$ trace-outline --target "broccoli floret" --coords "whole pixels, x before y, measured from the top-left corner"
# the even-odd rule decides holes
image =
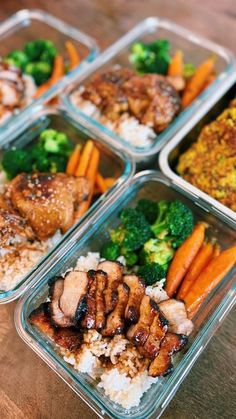
[[[194,223],[193,215],[191,210],[180,201],[176,200],[171,202],[161,201],[159,204],[159,213],[156,221],[151,228],[153,232],[157,238],[162,238],[168,239],[171,241],[173,248],[179,247],[183,242],[191,233],[193,229]]]
[[[120,247],[116,244],[110,241],[108,243],[104,244],[101,250],[101,257],[107,260],[117,260],[117,259],[120,255]]]
[[[40,134],[39,141],[43,146],[46,152],[66,156],[68,157],[70,155],[72,148],[72,146],[66,134],[52,129],[46,129]]]
[[[163,240],[155,239],[151,239],[145,243],[140,255],[140,258],[143,264],[157,263],[159,265],[167,267],[171,259],[173,258],[174,254],[174,250],[170,242]]]
[[[51,155],[48,157],[49,163],[49,171],[52,173],[65,172],[67,163],[67,158],[66,156],[58,155]]]
[[[138,259],[138,257],[136,253],[135,252],[127,251],[127,249],[123,247],[120,250],[120,254],[125,257],[126,264],[128,267],[132,267],[133,266],[137,263]]]
[[[183,74],[184,78],[191,78],[194,74],[196,70],[196,67],[191,63],[186,63],[185,65],[184,63]]]
[[[11,52],[10,52],[4,60],[6,62],[11,65],[13,65],[22,69],[23,71],[28,62],[28,58],[26,54],[23,51],[19,50],[15,50]]]
[[[32,158],[30,154],[30,153],[25,150],[22,150],[14,148],[3,153],[2,166],[4,170],[7,174],[8,178],[11,179],[21,172],[31,172],[32,164]]]
[[[145,217],[147,221],[151,224],[153,224],[155,221],[157,216],[158,210],[158,204],[157,202],[146,199],[141,199],[140,201],[139,199],[137,206],[136,205],[136,210],[140,211]]]
[[[152,236],[152,233],[149,224],[142,213],[133,208],[128,208],[121,211],[120,218],[123,224],[123,233],[122,230],[122,225],[119,229],[119,235],[122,239],[120,245],[125,248],[127,252],[132,252],[136,250],[141,248],[144,243]]]
[[[32,76],[35,82],[38,86],[44,83],[48,80],[50,76],[52,71],[52,67],[49,63],[45,62],[29,62],[25,67],[25,73],[28,75]]]
[[[166,74],[171,59],[169,51],[170,49],[170,45],[168,41],[164,39],[159,39],[155,41],[150,43],[144,43],[138,42],[132,45],[131,50],[130,60],[138,72],[143,73],[151,73]]]
[[[52,65],[54,59],[57,54],[57,50],[55,46],[52,41],[41,39],[37,39],[37,40],[29,42],[25,44],[24,51],[30,61],[34,62],[35,61],[40,61],[47,62]]]
[[[137,272],[138,276],[144,280],[146,284],[147,285],[151,285],[162,279],[164,279],[166,275],[166,269],[162,266],[156,263],[152,263],[141,266],[140,266]]]

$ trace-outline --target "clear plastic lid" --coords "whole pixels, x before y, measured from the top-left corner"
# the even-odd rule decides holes
[[[163,173],[174,182],[197,197],[201,197],[207,204],[210,210],[217,214],[222,213],[227,217],[236,221],[236,213],[206,193],[191,184],[178,175],[175,169],[179,158],[182,152],[186,151],[197,139],[202,129],[208,124],[216,119],[223,110],[227,108],[231,100],[235,98],[236,94],[236,72],[233,77],[229,78],[223,90],[219,90],[209,101],[206,106],[199,111],[185,126],[180,132],[176,134],[162,150],[159,156],[159,165]]]
[[[82,228],[77,228],[64,243],[36,276],[33,288],[26,293],[18,304],[15,313],[15,324],[18,332],[21,337],[100,417],[147,419],[159,417],[170,401],[186,376],[223,319],[232,307],[236,299],[235,270],[231,270],[217,288],[209,295],[198,314],[193,320],[195,327],[189,339],[189,343],[186,351],[174,357],[175,369],[171,376],[161,378],[144,394],[138,407],[127,410],[112,402],[89,376],[78,372],[59,355],[56,347],[47,337],[32,326],[29,320],[29,316],[32,311],[45,301],[48,295],[48,280],[74,266],[80,255],[86,255],[88,251],[97,252],[108,237],[108,230],[117,225],[118,214],[122,208],[132,205],[140,198],[163,200],[179,199],[186,203],[193,211],[196,219],[204,220],[209,224],[208,237],[216,237],[220,245],[225,248],[235,243],[236,233],[235,222],[226,222],[223,215],[217,217],[209,212],[200,199],[196,200],[190,195],[174,184],[160,173],[147,171],[137,174],[129,184],[102,210],[90,217]]]
[[[172,22],[165,19],[152,17],[146,19],[140,23],[101,54],[89,67],[78,76],[77,80],[69,86],[62,98],[66,106],[81,115],[92,124],[104,131],[109,132],[114,139],[126,149],[130,151],[135,159],[142,164],[149,162],[170,138],[185,125],[208,100],[215,91],[221,89],[234,69],[234,58],[232,54],[224,48],[179,26]],[[125,67],[132,68],[129,58],[131,45],[136,41],[147,42],[153,41],[157,39],[167,39],[170,43],[172,56],[177,49],[183,50],[185,63],[192,63],[197,66],[207,58],[213,55],[216,57],[216,70],[217,76],[214,82],[196,98],[191,105],[181,112],[166,129],[155,138],[152,145],[144,148],[139,148],[132,145],[93,118],[88,116],[71,102],[71,96],[76,90],[86,82],[96,73],[110,68],[115,65],[120,65]]]
[[[25,43],[31,41],[38,39],[45,39],[52,40],[61,55],[66,56],[65,47],[65,41],[70,40],[75,45],[81,58],[81,62],[74,70],[69,72],[52,87],[45,92],[42,96],[35,100],[18,114],[11,117],[4,123],[0,125],[0,140],[10,133],[17,124],[21,123],[21,117],[23,116],[27,118],[33,107],[50,99],[55,93],[60,91],[63,86],[72,78],[81,71],[85,64],[93,60],[98,52],[98,48],[96,42],[90,37],[79,30],[59,19],[43,11],[35,9],[27,9],[19,11],[0,24],[0,56],[2,57],[16,49],[22,49]]]
[[[93,139],[100,152],[101,157],[99,169],[104,177],[112,177],[117,179],[115,183],[106,193],[102,195],[93,203],[89,209],[67,233],[63,235],[46,255],[21,279],[19,283],[8,291],[0,291],[0,304],[12,301],[20,296],[24,291],[30,287],[36,273],[40,271],[42,263],[48,258],[61,241],[65,241],[68,236],[69,232],[85,221],[88,216],[89,218],[96,209],[98,211],[103,202],[109,202],[110,199],[115,196],[119,189],[123,187],[132,177],[134,170],[134,165],[130,156],[116,149],[108,137],[101,134],[97,135],[93,132],[77,119],[75,120],[72,114],[58,108],[43,108],[39,107],[24,124],[15,136],[8,138],[2,145],[0,152],[0,161],[2,156],[2,152],[11,147],[21,148],[34,142],[38,137],[41,131],[47,128],[51,128],[65,133],[73,144],[84,144],[87,139]]]

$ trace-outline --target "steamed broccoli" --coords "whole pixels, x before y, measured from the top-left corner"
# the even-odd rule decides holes
[[[11,179],[21,172],[30,172],[32,167],[32,158],[30,154],[25,150],[15,149],[17,148],[13,148],[4,152],[2,162],[2,166],[6,173],[8,178]]]
[[[45,62],[51,65],[53,64],[54,58],[55,58],[57,54],[57,50],[55,46],[51,41],[43,39],[37,39],[37,40],[26,43],[24,47],[24,51],[30,61],[33,62],[40,61]]]
[[[35,82],[38,86],[46,82],[49,78],[51,74],[52,70],[52,66],[48,63],[39,61],[40,62],[32,62],[28,63],[25,67],[25,73],[28,75],[32,76]]]
[[[120,255],[120,250],[119,245],[116,244],[110,241],[106,243],[105,243],[102,248],[101,251],[101,257],[107,260],[117,260],[117,259]]]
[[[136,210],[140,211],[145,217],[147,221],[151,224],[153,224],[155,221],[157,216],[158,210],[158,204],[157,202],[146,199],[142,199],[138,201],[136,208]]]
[[[150,240],[145,243],[140,255],[140,258],[143,264],[157,263],[158,264],[162,266],[167,267],[169,262],[173,258],[174,254],[174,250],[170,242],[163,240],[156,239],[151,238]]]
[[[132,64],[134,64],[135,69],[142,74],[147,73],[151,73],[166,74],[167,72],[168,66],[171,60],[170,53],[170,45],[168,41],[164,39],[158,39],[153,42],[149,43],[145,43],[139,42],[134,43],[131,48],[130,60]]]
[[[180,201],[176,200],[171,202],[161,201],[159,202],[158,207],[159,211],[157,219],[151,228],[156,237],[161,239],[170,240],[171,243],[174,249],[175,248],[179,247],[183,242],[191,233],[193,229],[194,223],[192,211]]]
[[[152,235],[151,229],[149,224],[143,214],[133,208],[122,209],[120,216],[122,223],[117,229],[111,232],[111,240],[115,243],[121,246],[127,252],[132,252],[141,248],[144,244]]]
[[[19,50],[13,50],[15,51],[11,51],[4,60],[6,62],[10,65],[12,65],[21,68],[23,71],[28,62],[28,58],[26,54],[23,51]]]
[[[157,263],[152,263],[141,266],[140,266],[137,272],[138,276],[144,280],[146,284],[147,285],[151,285],[160,280],[165,278],[166,274],[166,269],[162,266]]]
[[[39,140],[39,144],[43,146],[44,150],[49,153],[57,154],[65,156],[69,156],[71,152],[72,148],[71,144],[66,134],[62,132],[59,132],[53,129],[45,129],[40,135]]]

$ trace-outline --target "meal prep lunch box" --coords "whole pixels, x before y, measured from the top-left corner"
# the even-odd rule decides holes
[[[220,324],[235,302],[236,297],[235,270],[231,270],[215,290],[210,294],[193,320],[195,327],[189,339],[189,343],[186,350],[174,357],[175,370],[172,375],[160,378],[143,396],[139,406],[128,410],[110,401],[101,388],[96,387],[94,381],[86,375],[77,372],[59,356],[55,345],[45,336],[33,327],[29,321],[29,314],[45,300],[48,294],[48,280],[56,275],[64,272],[70,267],[75,266],[76,261],[80,255],[85,255],[90,251],[98,251],[108,236],[109,229],[117,226],[118,222],[117,216],[121,209],[127,206],[133,205],[141,198],[160,200],[180,199],[193,210],[196,220],[203,220],[209,225],[208,234],[217,238],[222,248],[232,246],[236,238],[236,225],[223,214],[212,214],[203,200],[184,190],[159,172],[146,171],[136,175],[131,182],[123,187],[110,202],[105,204],[96,214],[92,213],[82,227],[74,229],[67,241],[63,243],[47,262],[42,266],[41,271],[36,273],[33,288],[26,293],[18,303],[15,313],[15,322],[17,330],[22,339],[78,394],[99,417],[112,418],[132,418],[141,419],[156,418],[160,416],[174,395],[180,385]]]
[[[104,132],[108,132],[125,150],[129,150],[136,162],[140,163],[140,168],[145,166],[154,160],[155,156],[172,136],[182,128],[196,113],[200,109],[204,106],[215,91],[221,90],[234,70],[234,57],[230,52],[218,45],[179,26],[168,20],[151,17],[141,22],[125,35],[103,52],[86,70],[81,72],[76,81],[71,84],[62,96],[63,102],[67,108],[72,109],[93,125],[100,128]],[[177,49],[182,50],[186,61],[197,65],[213,54],[216,58],[216,68],[217,76],[215,81],[202,93],[197,98],[192,104],[178,115],[170,125],[170,126],[157,136],[152,145],[148,148],[139,148],[132,146],[110,130],[92,118],[86,115],[71,102],[71,94],[86,82],[96,73],[104,70],[115,65],[119,65],[132,68],[131,64],[129,60],[130,48],[133,43],[138,41],[145,42],[150,42],[156,39],[166,39],[170,42],[172,54]]]
[[[1,150],[5,150],[14,146],[21,148],[32,143],[39,135],[41,131],[49,127],[56,130],[64,132],[72,142],[74,144],[80,143],[84,144],[87,139],[94,139],[96,146],[101,150],[101,159],[100,168],[101,172],[105,177],[109,176],[117,178],[115,184],[93,204],[87,212],[71,229],[75,228],[76,225],[83,223],[84,219],[95,210],[99,211],[99,207],[102,203],[104,199],[107,203],[111,197],[115,196],[118,190],[124,186],[124,184],[130,180],[134,171],[134,167],[132,160],[127,153],[125,154],[114,147],[112,138],[111,141],[106,134],[96,135],[84,124],[77,119],[75,119],[73,114],[57,108],[42,108],[40,105],[28,119],[17,133],[9,139],[8,137],[1,145]],[[41,262],[37,270],[37,266],[14,288],[6,292],[0,292],[0,304],[12,301],[20,296],[30,285],[37,272],[39,273],[41,268]],[[68,235],[68,231],[62,238],[63,242]]]
[[[185,180],[176,173],[175,169],[180,155],[190,147],[190,145],[196,141],[203,127],[215,119],[222,111],[228,107],[229,103],[236,95],[236,73],[234,77],[228,81],[228,88],[218,92],[213,99],[209,101],[207,108],[199,111],[185,126],[181,131],[174,136],[168,144],[164,147],[159,156],[159,165],[163,173],[175,183],[190,193],[195,199],[199,197],[205,201],[205,205],[208,206],[209,211],[214,212],[216,215],[222,213],[228,218],[236,220],[236,216],[235,212]]]
[[[98,50],[96,42],[91,38],[79,30],[59,19],[43,11],[35,9],[25,10],[21,10],[0,24],[0,38],[1,42],[0,51],[0,56],[7,54],[13,50],[21,48],[27,42],[42,38],[50,40],[55,44],[58,49],[62,54],[65,41],[70,40],[77,46],[82,61],[74,70],[70,72],[49,89],[38,99],[31,103],[28,107],[21,111],[19,115],[9,118],[0,128],[0,139],[6,135],[19,122],[22,115],[29,116],[32,108],[37,104],[42,103],[49,99],[65,85],[74,75],[79,73],[85,64],[93,60],[97,54]]]

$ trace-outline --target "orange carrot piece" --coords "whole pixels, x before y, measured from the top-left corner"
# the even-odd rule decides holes
[[[94,148],[94,144],[92,140],[88,140],[83,148],[79,162],[74,175],[78,177],[79,176],[85,176],[92,154],[93,148]]]
[[[98,187],[101,193],[105,193],[107,190],[107,186],[105,181],[103,177],[100,173],[97,173],[96,178],[96,184]]]
[[[217,242],[214,246],[213,255],[212,254],[212,259],[216,257],[220,254],[221,249],[218,243]]]
[[[64,64],[63,57],[60,55],[59,55],[55,57],[53,69],[51,76],[45,83],[40,86],[39,87],[36,92],[34,97],[37,98],[47,91],[47,90],[55,84],[59,79],[63,77],[64,73]]]
[[[92,152],[91,158],[87,169],[86,176],[90,183],[90,192],[88,198],[80,204],[79,208],[76,213],[75,216],[76,219],[80,218],[88,209],[91,203],[91,202],[94,192],[95,181],[98,170],[100,158],[100,153],[98,149],[94,146]]]
[[[177,50],[170,63],[168,67],[168,76],[183,76],[183,54],[181,50]]]
[[[78,165],[81,151],[81,145],[79,144],[77,144],[69,158],[68,163],[67,161],[66,173],[69,175],[74,175],[76,169]]]
[[[112,177],[108,177],[110,178],[105,178],[104,180],[106,184],[107,188],[111,188],[113,186],[117,179]]]
[[[66,49],[69,56],[70,63],[69,68],[71,70],[75,68],[79,63],[80,61],[80,57],[76,48],[72,42],[70,41],[66,41],[65,44]]]
[[[197,254],[202,245],[204,241],[206,225],[202,223],[198,223],[194,228],[192,233],[183,243],[177,250],[168,270],[167,275],[167,280],[165,290],[170,298],[174,295],[181,283],[186,273]]]
[[[213,71],[214,69],[214,65],[215,61],[213,57],[210,57],[201,64],[196,70],[194,74],[191,78],[187,84],[182,97],[182,105],[184,108],[188,106],[198,95],[201,91],[207,80],[209,76]]]
[[[189,318],[193,317],[203,302],[209,294],[220,282],[234,265],[236,262],[236,246],[234,246],[220,253],[217,257],[213,258],[206,268],[202,272],[197,279],[185,297],[184,300]]]
[[[204,268],[207,266],[211,259],[213,254],[214,248],[213,244],[211,243],[207,243],[202,246],[190,266],[177,294],[177,299],[184,299],[184,297],[187,293]]]

